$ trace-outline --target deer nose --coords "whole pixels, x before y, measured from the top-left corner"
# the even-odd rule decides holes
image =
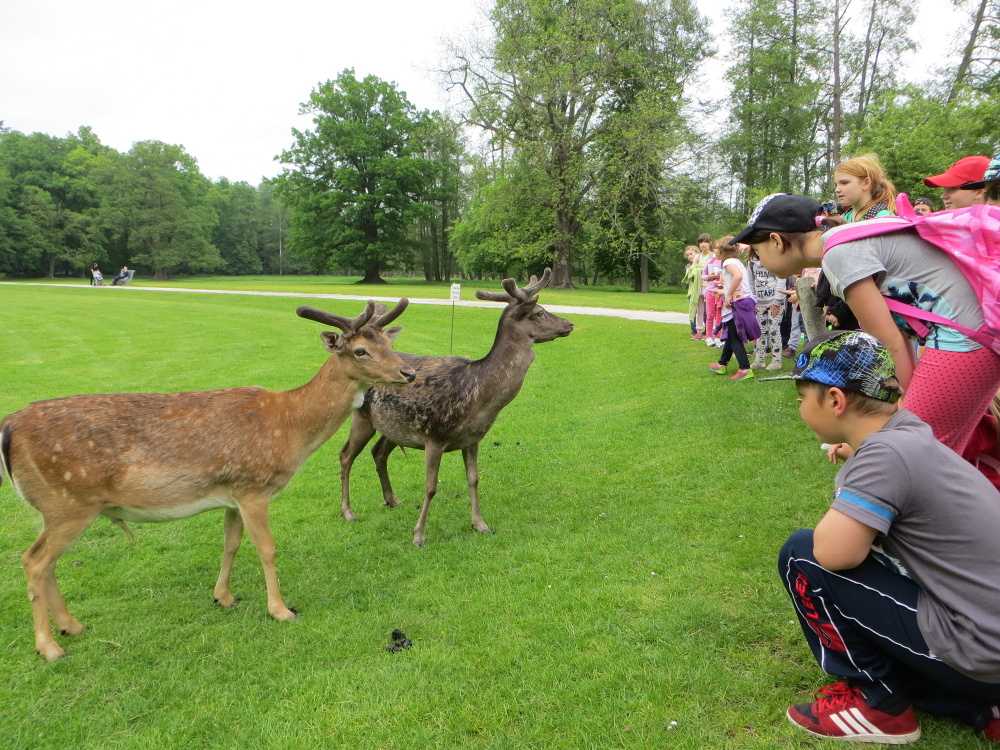
[[[403,377],[406,383],[410,383],[414,381],[415,377],[415,371],[405,370],[401,370],[400,373]]]

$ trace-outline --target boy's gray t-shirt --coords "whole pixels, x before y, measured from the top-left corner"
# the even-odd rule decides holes
[[[1000,494],[978,470],[935,439],[928,425],[902,408],[881,429],[866,438],[837,475],[835,499],[831,507],[880,532],[876,540],[920,586],[917,619],[922,634],[936,656],[960,672],[986,683],[1000,683]]]
[[[835,245],[824,253],[822,264],[833,294],[843,299],[845,288],[866,278],[873,277],[883,296],[933,312],[968,328],[977,329],[983,324],[982,308],[976,293],[958,268],[942,251],[917,235],[916,230],[906,229]],[[951,351],[969,351],[982,347],[953,328],[931,324],[926,343],[929,347]],[[833,228],[823,235],[825,240],[846,228],[867,222]],[[901,326],[906,333],[912,333],[904,322]]]

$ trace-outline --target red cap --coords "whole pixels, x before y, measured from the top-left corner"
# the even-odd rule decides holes
[[[990,158],[985,156],[969,156],[957,161],[942,174],[924,178],[924,184],[931,187],[937,187],[952,188],[967,184],[982,182],[987,168],[990,162]]]

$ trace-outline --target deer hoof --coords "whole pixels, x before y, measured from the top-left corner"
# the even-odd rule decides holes
[[[280,622],[295,621],[299,619],[295,610],[286,606],[283,612],[271,613],[271,617],[275,620]]]
[[[401,502],[394,494],[391,498],[385,499],[384,504],[389,507],[395,507],[401,504]]]
[[[73,620],[64,627],[60,627],[59,631],[62,635],[73,636],[82,634],[86,628],[77,621]]]
[[[225,597],[220,598],[218,597],[214,598],[214,602],[221,607],[228,609],[234,607],[237,603],[238,600],[230,595],[226,595]]]
[[[49,662],[66,657],[65,653],[58,645],[53,642],[52,644],[36,648],[37,653],[43,657]]]
[[[353,523],[358,521],[357,517],[352,513],[352,512],[348,511],[345,513],[342,512],[343,519],[344,517],[345,522]]]
[[[485,534],[489,534],[493,533],[489,527],[483,521],[478,523],[473,523],[472,525],[474,529],[481,533]]]

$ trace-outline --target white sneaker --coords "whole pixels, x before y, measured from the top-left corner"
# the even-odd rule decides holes
[[[714,346],[715,339],[713,338],[706,338],[706,347],[710,347]]]
[[[765,364],[765,359],[755,359],[751,364],[751,369],[760,369],[764,368]]]
[[[768,370],[777,371],[782,369],[782,363],[780,358],[774,358],[771,363],[767,365],[766,369]]]

